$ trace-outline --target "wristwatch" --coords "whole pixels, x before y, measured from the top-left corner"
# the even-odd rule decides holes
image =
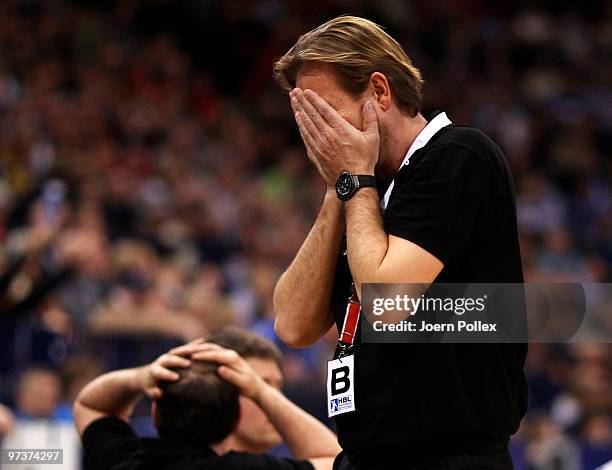
[[[343,201],[347,201],[351,199],[358,189],[365,187],[376,187],[376,180],[374,176],[370,175],[355,175],[348,172],[342,172],[339,177],[336,183],[336,194],[339,199]]]

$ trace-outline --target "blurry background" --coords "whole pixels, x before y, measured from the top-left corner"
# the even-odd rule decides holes
[[[0,430],[8,447],[64,447],[66,468],[78,468],[78,442],[71,425],[70,402],[88,380],[108,369],[141,365],[174,345],[230,324],[246,327],[274,340],[272,298],[274,283],[298,249],[317,213],[325,188],[306,158],[287,99],[272,82],[271,65],[301,34],[339,13],[359,14],[381,23],[404,47],[425,76],[425,111],[446,110],[453,122],[480,127],[503,147],[515,174],[526,280],[609,282],[612,273],[611,128],[612,120],[612,3],[602,2],[446,0],[404,1],[311,0],[83,1],[0,0],[0,403]],[[612,458],[612,350],[609,345],[531,345],[527,369],[530,386],[530,411],[512,445],[517,469],[589,469]],[[288,396],[325,421],[323,369],[335,340],[334,331],[316,346],[302,351],[286,351],[284,366]],[[135,423],[142,434],[151,432],[144,404]]]

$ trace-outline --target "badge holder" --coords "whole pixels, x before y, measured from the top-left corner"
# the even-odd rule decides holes
[[[334,356],[334,360],[328,361],[327,380],[328,416],[331,417],[350,412],[355,411],[354,384],[354,356],[353,352],[354,340],[360,315],[361,306],[356,294],[355,289],[353,284],[351,295],[348,300],[344,322]]]

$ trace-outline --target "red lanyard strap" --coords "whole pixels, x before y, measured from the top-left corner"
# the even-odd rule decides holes
[[[359,302],[353,300],[349,300],[347,304],[345,317],[344,322],[341,333],[339,339],[340,342],[352,345],[353,344],[360,315],[361,306]]]

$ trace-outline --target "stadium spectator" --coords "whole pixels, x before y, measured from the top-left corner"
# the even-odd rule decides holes
[[[586,419],[582,427],[581,437],[583,442],[582,449],[582,468],[594,468],[602,462],[608,461],[612,461],[612,421],[609,415],[602,413],[597,413]]]
[[[60,376],[52,370],[38,367],[34,367],[25,371],[20,378],[17,388],[15,401],[16,409],[15,421],[10,431],[2,441],[2,447],[6,449],[25,449],[40,448],[63,449],[63,468],[75,470],[80,468],[80,461],[81,451],[78,438],[71,420],[71,416],[64,413],[61,407],[62,387]],[[23,468],[43,469],[45,464],[23,466]]]
[[[77,399],[74,408],[75,423],[83,440],[86,469],[106,469],[145,466],[149,468],[262,468],[305,468],[330,469],[334,458],[339,449],[334,435],[318,421],[291,403],[272,385],[259,376],[238,353],[215,344],[197,341],[174,349],[149,365],[136,369],[122,370],[103,375],[86,386]],[[262,454],[235,451],[251,445],[269,446],[270,442],[250,443],[248,433],[232,434],[238,424],[243,407],[239,404],[239,394],[255,402],[283,437],[296,457],[303,460],[278,459]],[[135,405],[146,393],[152,400],[152,417],[160,435],[159,439],[138,439],[127,422]]]
[[[283,385],[283,375],[281,369],[281,351],[268,340],[249,331],[230,327],[218,331],[208,337],[206,341],[234,351],[241,356],[258,375],[267,383],[280,391]],[[282,438],[260,407],[251,399],[241,395],[239,399],[240,409],[240,417],[235,429],[228,437],[229,445],[233,450],[252,452],[266,452],[281,444]]]
[[[576,470],[580,469],[580,457],[579,448],[576,442],[572,439],[565,435],[560,427],[553,422],[547,416],[540,416],[534,420],[534,434],[526,450],[526,460],[530,468],[537,470],[552,470],[557,469],[572,470]]]

